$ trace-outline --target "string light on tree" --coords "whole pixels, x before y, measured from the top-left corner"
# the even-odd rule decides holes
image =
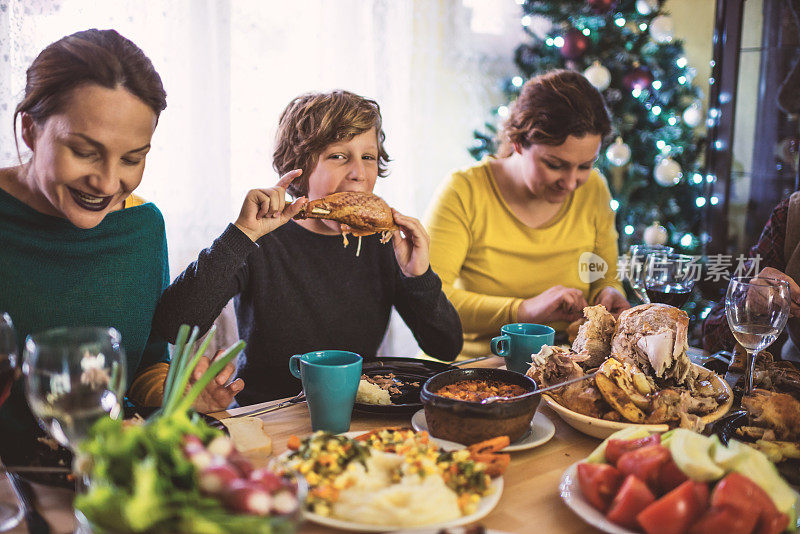
[[[646,228],[643,233],[643,239],[646,244],[651,246],[660,245],[665,245],[668,240],[668,230],[657,221],[654,221],[651,225]]]
[[[664,187],[670,187],[678,184],[683,176],[680,164],[671,158],[667,157],[663,157],[657,162],[653,173],[655,181],[660,185]]]
[[[650,35],[654,41],[660,44],[670,43],[673,39],[674,35],[674,24],[672,18],[667,15],[659,15],[650,21]]]
[[[602,65],[599,61],[596,61],[584,71],[584,75],[593,86],[600,91],[603,91],[610,86],[611,79],[611,75],[608,69]]]
[[[625,165],[630,161],[631,155],[631,150],[628,145],[624,143],[621,137],[617,137],[614,143],[609,146],[606,152],[606,158],[614,165],[619,167]]]

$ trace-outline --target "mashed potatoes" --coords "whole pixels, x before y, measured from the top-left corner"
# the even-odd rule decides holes
[[[367,468],[357,462],[351,463],[345,472],[336,479],[335,486],[347,488],[340,492],[338,501],[333,504],[332,515],[340,519],[377,525],[416,526],[448,521],[461,517],[456,493],[447,487],[439,473],[431,473],[424,476],[410,472],[410,466],[402,456],[373,450],[367,461]],[[401,475],[400,481],[393,481],[399,471]],[[431,468],[436,469],[431,462]]]
[[[388,391],[381,388],[377,385],[362,379],[361,378],[359,385],[356,398],[356,402],[368,404],[388,405],[391,404],[390,396]]]

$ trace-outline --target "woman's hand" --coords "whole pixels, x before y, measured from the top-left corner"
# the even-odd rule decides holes
[[[621,312],[631,307],[631,305],[620,291],[612,287],[608,286],[600,291],[595,300],[595,304],[602,304],[606,309],[606,310],[617,318]]]
[[[211,380],[201,393],[193,405],[194,409],[201,413],[210,413],[225,410],[231,403],[236,395],[244,389],[244,381],[238,378],[226,386],[226,384],[235,371],[235,367],[233,363],[228,363],[213,380]],[[211,364],[211,360],[206,357],[201,357],[192,374],[189,386],[199,380]],[[216,359],[223,351],[219,350],[215,356]]]
[[[283,175],[275,186],[267,189],[253,189],[247,193],[238,218],[234,224],[254,242],[264,235],[283,225],[298,213],[307,202],[307,198],[300,197],[287,206],[285,198],[286,190],[293,180],[302,174],[302,169],[295,169]]]
[[[547,323],[557,321],[564,321],[571,322],[583,316],[583,308],[588,306],[582,292],[577,289],[558,285],[548,289],[537,296],[523,301],[517,312],[519,322],[540,323]]]
[[[766,267],[760,271],[758,275],[759,278],[771,278],[785,281],[789,284],[790,292],[790,317],[796,317],[800,316],[800,288],[793,278],[775,268],[770,267]]]
[[[430,238],[423,226],[417,219],[405,216],[392,209],[394,221],[403,230],[394,230],[392,239],[395,255],[399,266],[404,275],[408,277],[420,276],[429,269],[429,252]]]

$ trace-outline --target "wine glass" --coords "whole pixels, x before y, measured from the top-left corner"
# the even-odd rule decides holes
[[[0,407],[7,400],[14,382],[19,375],[18,348],[17,341],[11,318],[6,312],[0,312]],[[4,532],[13,528],[18,525],[24,515],[21,507],[0,502],[0,532]]]
[[[674,252],[674,248],[663,245],[656,245],[639,244],[633,245],[629,248],[629,256],[623,276],[627,278],[637,298],[644,303],[650,302],[645,290],[644,275],[644,264],[648,254],[656,252],[670,253]]]
[[[24,349],[23,373],[25,377],[26,394],[30,408],[42,427],[57,441],[74,452],[81,441],[86,438],[93,423],[107,414],[115,419],[121,415],[126,373],[125,356],[119,332],[115,328],[92,327],[70,327],[53,329],[27,337]]]
[[[783,330],[788,320],[790,304],[790,291],[788,282],[771,278],[751,277],[734,277],[730,279],[725,300],[726,318],[735,338],[745,349],[747,356],[744,395],[750,394],[753,389],[753,378],[756,354],[774,342]]]
[[[645,290],[650,302],[667,304],[679,308],[688,301],[695,282],[695,277],[699,275],[699,265],[695,261],[695,257],[687,255],[662,252],[649,253],[646,259],[643,271]]]

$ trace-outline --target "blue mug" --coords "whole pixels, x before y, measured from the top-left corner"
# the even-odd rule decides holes
[[[515,323],[504,325],[501,329],[502,335],[491,339],[491,352],[506,359],[506,369],[525,374],[530,366],[532,355],[538,353],[543,345],[552,345],[554,341],[555,330],[549,326],[529,323]]]
[[[356,353],[339,350],[324,350],[291,356],[289,363],[289,370],[295,377],[300,378],[307,399],[313,431],[324,430],[333,433],[340,433],[349,431],[352,410],[354,405],[362,370],[362,357]]]

